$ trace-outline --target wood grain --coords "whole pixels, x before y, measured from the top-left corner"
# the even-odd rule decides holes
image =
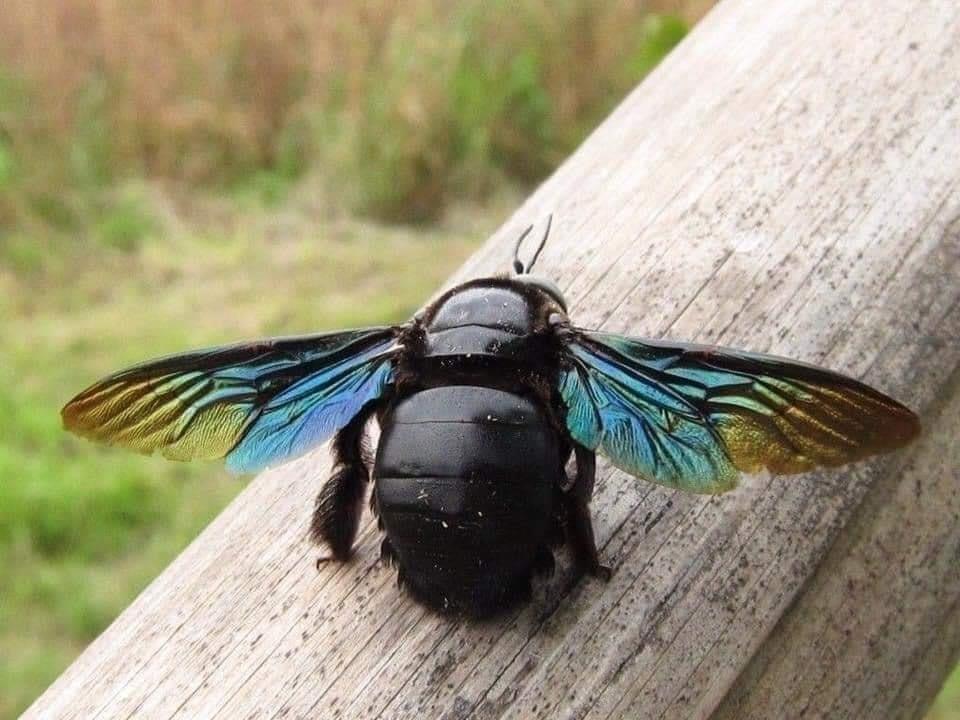
[[[354,562],[315,569],[306,533],[313,497],[330,468],[325,450],[259,476],[26,713],[27,718],[621,718],[920,717],[960,648],[960,448],[960,101],[960,6],[952,0],[725,0],[468,262],[451,282],[508,269],[512,238],[526,225],[553,212],[555,230],[538,266],[564,288],[578,324],[627,333],[730,345],[818,362],[862,378],[919,410],[925,426],[924,440],[899,454],[829,473],[747,479],[737,491],[717,498],[686,495],[641,483],[601,463],[594,516],[603,555],[616,571],[610,583],[575,579],[566,564],[536,591],[533,603],[493,623],[454,622],[426,612],[394,587],[394,573],[377,562],[377,534],[368,521]]]

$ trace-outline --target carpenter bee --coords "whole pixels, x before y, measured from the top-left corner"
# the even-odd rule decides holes
[[[357,533],[368,482],[373,481],[370,503],[384,533],[380,554],[397,567],[399,583],[428,607],[475,617],[489,616],[526,598],[534,575],[554,568],[553,549],[566,542],[579,569],[594,576],[609,577],[596,549],[589,506],[594,485],[596,452],[630,475],[664,486],[697,493],[720,493],[734,488],[740,472],[800,473],[816,467],[832,467],[904,446],[920,432],[917,416],[893,399],[847,376],[791,360],[721,348],[649,340],[581,329],[569,320],[565,296],[551,280],[530,274],[549,233],[549,226],[527,267],[517,257],[530,228],[518,238],[513,275],[472,280],[448,290],[405,324],[251,342],[179,354],[141,364],[107,377],[76,396],[61,411],[66,429],[93,440],[180,460],[224,457],[230,470],[249,473],[297,457],[333,437],[334,472],[319,491],[311,525],[311,538],[328,546],[335,560],[348,559]],[[363,450],[369,418],[375,416],[382,430],[372,463]]]

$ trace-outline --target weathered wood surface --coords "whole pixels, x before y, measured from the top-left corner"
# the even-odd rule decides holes
[[[611,582],[574,581],[566,566],[537,591],[533,603],[495,623],[454,622],[428,613],[394,588],[394,572],[378,565],[374,527],[364,527],[356,561],[316,572],[305,533],[314,495],[329,466],[324,451],[258,477],[26,713],[31,718],[448,718],[919,717],[955,658],[960,642],[960,342],[960,5],[953,0],[724,0],[664,63],[466,265],[456,279],[507,269],[510,242],[524,225],[554,212],[554,234],[538,268],[560,281],[579,323],[624,332],[727,344],[806,359],[858,375],[920,410],[925,439],[901,454],[827,474],[751,479],[721,498],[685,495],[643,484],[603,465],[594,511],[603,553],[616,570]]]

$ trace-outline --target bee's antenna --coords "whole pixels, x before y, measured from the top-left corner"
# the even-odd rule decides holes
[[[514,252],[513,269],[518,275],[523,274],[529,274],[533,266],[537,260],[545,244],[550,232],[552,221],[552,213],[548,216],[547,225],[543,237],[529,264],[525,266],[519,259],[519,252],[522,242],[531,232],[534,226],[532,225],[526,228],[522,234],[517,239]]]
[[[525,273],[525,269],[523,264],[519,259],[519,252],[522,241],[528,236],[533,229],[534,225],[531,225],[525,229],[517,239],[514,252],[513,267],[514,271],[519,275]]]
[[[531,260],[526,268],[526,273],[530,273],[540,254],[544,247],[549,235],[552,223],[552,213],[548,215],[547,225],[540,243]]]

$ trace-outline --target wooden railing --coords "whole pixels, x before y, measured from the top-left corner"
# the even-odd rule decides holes
[[[677,718],[919,718],[955,659],[960,643],[960,7],[949,0],[724,0],[460,271],[454,280],[508,270],[511,242],[525,225],[554,213],[554,231],[538,267],[564,287],[577,323],[640,335],[731,345],[804,359],[860,376],[920,411],[926,432],[919,442],[901,453],[829,473],[747,479],[737,491],[718,497],[687,495],[644,484],[602,464],[593,514],[603,555],[615,570],[610,583],[574,578],[567,564],[537,589],[532,603],[494,623],[455,622],[427,612],[394,587],[394,572],[377,563],[377,530],[368,521],[354,562],[315,569],[306,533],[314,495],[329,469],[325,450],[258,477],[26,713],[29,718]]]

